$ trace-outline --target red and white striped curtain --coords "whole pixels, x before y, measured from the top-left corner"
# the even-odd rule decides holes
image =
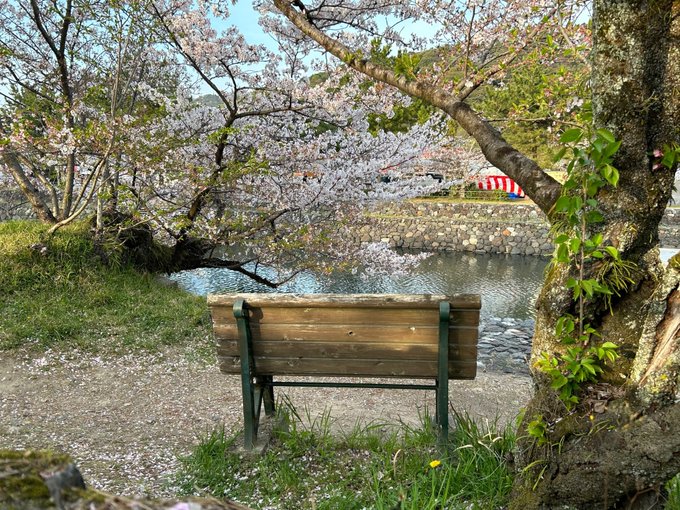
[[[489,176],[478,181],[478,188],[481,190],[486,190],[490,191],[495,190],[500,190],[514,194],[520,197],[526,196],[520,186],[507,176]]]

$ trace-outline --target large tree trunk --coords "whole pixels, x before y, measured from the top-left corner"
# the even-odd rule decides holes
[[[581,405],[569,413],[556,396],[545,376],[534,368],[537,392],[527,409],[522,429],[539,414],[548,424],[548,444],[539,447],[528,437],[520,441],[518,456],[520,472],[516,482],[513,508],[649,508],[662,497],[664,483],[680,471],[680,350],[677,343],[680,318],[680,272],[675,258],[665,270],[658,260],[658,224],[670,198],[675,168],[659,167],[654,151],[680,139],[680,52],[680,2],[595,0],[593,23],[593,109],[595,126],[609,129],[624,142],[614,162],[622,175],[617,189],[603,189],[597,197],[606,220],[599,228],[606,239],[637,267],[633,283],[621,296],[614,299],[611,312],[602,306],[588,310],[603,339],[620,345],[620,356],[602,384],[585,387]],[[558,267],[548,274],[539,300],[532,358],[535,362],[542,352],[560,352],[562,348],[554,335],[555,320],[566,312],[574,312],[575,303],[564,285],[573,268]]]
[[[534,374],[538,390],[527,408],[520,434],[526,434],[528,423],[540,414],[549,426],[546,445],[539,446],[527,436],[519,441],[517,459],[519,468],[512,508],[652,508],[649,500],[663,502],[663,484],[680,471],[680,406],[677,402],[678,374],[677,345],[680,269],[670,267],[657,281],[647,272],[639,287],[616,304],[612,315],[605,311],[598,326],[603,338],[621,345],[621,356],[602,384],[587,384],[581,397],[582,404],[569,413],[550,386],[550,381],[537,370]],[[553,289],[560,286],[564,271],[556,271],[547,279],[540,297],[533,360],[542,352],[560,351],[553,334],[556,313],[569,299]],[[655,261],[659,255],[653,250],[645,259]]]

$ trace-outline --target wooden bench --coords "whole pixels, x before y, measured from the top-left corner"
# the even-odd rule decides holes
[[[221,372],[228,374],[241,374],[243,399],[245,449],[252,449],[257,435],[260,413],[263,403],[266,415],[274,414],[273,386],[293,386],[410,389],[430,389],[436,391],[435,419],[440,431],[441,440],[446,441],[448,433],[448,379],[472,379],[476,376],[478,327],[481,300],[479,295],[444,295],[234,294],[207,296],[213,321]],[[275,376],[426,379],[434,379],[434,384],[403,384],[274,380]]]

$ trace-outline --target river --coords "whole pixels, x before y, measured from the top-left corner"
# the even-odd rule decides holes
[[[532,318],[534,314],[533,305],[543,279],[544,271],[548,261],[543,258],[514,255],[482,254],[471,254],[456,252],[434,253],[408,275],[396,276],[374,275],[358,273],[339,272],[329,275],[320,275],[308,272],[300,275],[290,282],[277,289],[272,289],[257,283],[243,275],[230,270],[205,268],[173,274],[172,278],[188,291],[200,295],[212,293],[251,292],[336,293],[421,293],[442,294],[477,293],[482,295],[482,317],[510,317],[518,319]]]
[[[459,252],[441,252],[433,254],[422,262],[411,274],[399,276],[372,275],[361,273],[337,272],[330,275],[320,275],[308,272],[300,274],[292,281],[275,290],[257,283],[245,276],[230,270],[202,268],[173,274],[171,278],[188,291],[200,295],[213,293],[250,292],[335,293],[420,293],[440,294],[477,293],[482,295],[482,318],[493,317],[527,319],[533,318],[535,299],[542,283],[548,259],[530,256],[490,254],[471,254]],[[677,249],[661,249],[661,259],[667,261]],[[264,269],[263,274],[274,275],[271,271]]]

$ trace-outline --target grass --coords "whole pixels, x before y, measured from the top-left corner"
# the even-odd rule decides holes
[[[668,510],[680,510],[680,473],[679,473],[665,485],[668,492],[668,496],[665,508]]]
[[[402,424],[397,427],[377,422],[358,425],[347,433],[331,433],[332,421],[328,412],[318,417],[302,416],[288,403],[284,407],[288,425],[287,432],[279,432],[264,455],[260,457],[241,456],[234,448],[235,436],[218,430],[206,435],[190,456],[182,459],[182,467],[175,481],[181,495],[211,495],[218,498],[229,498],[258,509],[322,509],[433,510],[443,508],[489,509],[498,508],[507,503],[512,483],[512,469],[506,461],[514,444],[514,436],[510,430],[498,431],[494,425],[482,428],[466,416],[456,415],[446,455],[438,454],[437,441],[432,424],[426,418],[418,428]]]
[[[105,265],[97,255],[85,223],[64,227],[51,237],[46,236],[47,225],[30,221],[0,222],[0,288],[4,289],[0,297],[0,350],[26,349],[35,351],[77,349],[100,354],[136,351],[154,351],[164,346],[193,346],[207,352],[210,348],[210,326],[205,300],[160,283],[153,274],[139,272],[115,263]]]

